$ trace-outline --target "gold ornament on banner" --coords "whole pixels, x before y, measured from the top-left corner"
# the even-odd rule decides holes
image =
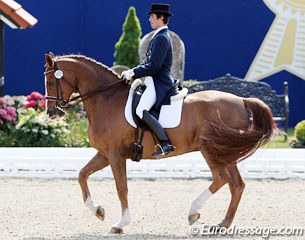
[[[277,15],[269,30],[259,50],[246,75],[245,79],[249,81],[257,81],[280,71],[285,70],[305,80],[305,0],[264,0],[265,4]]]

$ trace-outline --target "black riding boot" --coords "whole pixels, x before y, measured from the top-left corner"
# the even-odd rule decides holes
[[[169,153],[174,151],[174,149],[173,145],[171,145],[170,141],[167,135],[157,119],[148,112],[149,111],[144,110],[143,113],[143,120],[148,126],[151,130],[156,136],[159,140],[161,145],[159,150],[155,151],[152,155],[154,157],[164,156],[168,154]]]

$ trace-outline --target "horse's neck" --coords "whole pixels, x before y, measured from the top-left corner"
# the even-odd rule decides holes
[[[105,66],[100,65],[100,64],[88,62],[82,63],[84,62],[79,61],[77,67],[79,73],[77,74],[79,79],[78,84],[78,89],[82,95],[86,94],[93,91],[97,89],[101,89],[105,88],[115,82],[119,80],[118,76],[113,72]]]
[[[92,70],[91,68],[83,69],[83,73],[87,70],[87,74],[82,74],[82,79],[79,79],[79,91],[81,95],[85,95],[91,92],[93,92],[99,89],[97,93],[83,101],[89,120],[89,121],[95,118],[101,118],[106,117],[109,119],[108,113],[110,108],[118,109],[122,109],[122,105],[126,105],[125,104],[128,94],[128,86],[120,82],[116,82],[120,80],[113,72],[105,67],[101,66],[97,66],[97,69]]]

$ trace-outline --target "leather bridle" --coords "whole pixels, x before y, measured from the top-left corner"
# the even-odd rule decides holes
[[[89,92],[85,94],[81,95],[68,99],[69,100],[65,99],[64,100],[63,93],[60,82],[62,80],[66,82],[72,89],[73,87],[73,91],[77,90],[77,87],[74,85],[64,77],[63,71],[59,69],[58,69],[56,61],[54,59],[54,69],[51,69],[44,72],[45,76],[50,73],[54,72],[54,76],[56,80],[56,97],[54,96],[46,96],[46,100],[55,101],[56,101],[55,106],[57,109],[63,112],[64,112],[68,111],[66,110],[77,105],[81,102],[95,95],[100,92],[102,92],[109,89],[115,85],[115,84],[125,82],[125,79],[121,79],[105,86]]]

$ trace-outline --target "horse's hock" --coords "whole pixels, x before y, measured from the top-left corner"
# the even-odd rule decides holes
[[[247,98],[248,97],[253,97],[258,98],[267,104],[270,108],[273,114],[273,117],[276,122],[284,122],[284,126],[286,133],[288,129],[289,113],[289,104],[288,87],[288,83],[286,82],[283,83],[284,93],[280,95],[276,94],[275,90],[272,89],[270,85],[264,82],[254,82],[246,81],[242,79],[231,76],[229,73],[224,76],[215,79],[193,84],[188,87],[188,93],[192,93],[200,91],[209,90],[216,90],[231,93],[238,96]]]
[[[185,47],[183,42],[177,34],[171,31],[169,31],[170,33],[170,37],[172,42],[173,50],[173,64],[171,68],[171,74],[172,74],[174,78],[179,79],[181,83],[183,82],[184,78],[185,55]],[[151,40],[154,31],[152,31],[144,36],[141,40],[139,48],[139,52],[140,62],[142,62],[145,58],[148,45]]]

